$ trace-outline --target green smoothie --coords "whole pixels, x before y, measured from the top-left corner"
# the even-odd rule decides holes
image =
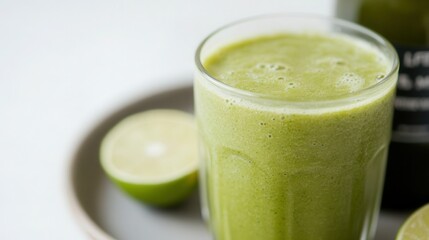
[[[351,240],[366,239],[361,230],[369,227],[376,219],[384,173],[387,145],[389,141],[395,82],[390,83],[381,90],[377,87],[389,70],[391,63],[373,47],[348,37],[333,35],[306,34],[302,33],[264,36],[235,43],[216,50],[203,60],[203,65],[209,75],[221,82],[242,92],[237,93],[197,75],[195,81],[196,110],[200,136],[203,162],[201,174],[206,207],[208,211],[209,224],[217,240]]]

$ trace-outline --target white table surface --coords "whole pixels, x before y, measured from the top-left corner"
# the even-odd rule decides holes
[[[83,135],[107,114],[132,100],[155,91],[190,82],[192,76],[194,51],[200,40],[217,27],[234,20],[258,14],[278,12],[307,12],[331,15],[333,11],[331,0],[267,0],[263,1],[241,0],[219,0],[215,1],[189,0],[72,0],[0,0],[0,221],[0,239],[26,240],[31,239],[49,239],[74,240],[87,238],[73,218],[66,199],[65,178],[68,161]]]

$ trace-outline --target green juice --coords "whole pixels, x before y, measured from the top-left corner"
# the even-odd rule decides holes
[[[246,91],[247,94],[236,94],[205,80],[203,76],[196,76],[195,83],[196,112],[201,142],[203,203],[212,232],[217,240],[340,240],[369,239],[362,229],[373,228],[380,200],[380,191],[383,181],[387,147],[390,137],[392,106],[395,82],[390,83],[381,90],[372,90],[387,73],[392,64],[374,48],[348,37],[332,35],[304,34],[281,34],[253,38],[228,45],[215,51],[203,60],[202,64],[209,75],[232,88]]]

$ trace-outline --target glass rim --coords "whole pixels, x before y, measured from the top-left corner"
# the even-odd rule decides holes
[[[397,53],[395,49],[391,43],[381,35],[370,29],[352,22],[333,17],[322,16],[314,14],[280,13],[275,14],[265,14],[241,19],[222,26],[210,33],[199,45],[195,53],[195,62],[197,69],[208,82],[216,87],[220,88],[235,95],[246,98],[256,98],[278,103],[300,104],[319,103],[333,103],[342,101],[346,99],[350,99],[364,94],[380,87],[388,82],[392,79],[399,69],[399,61]],[[305,100],[294,100],[282,99],[273,97],[268,94],[255,92],[234,87],[223,82],[211,75],[204,66],[201,60],[201,53],[207,42],[219,33],[230,28],[244,23],[277,17],[277,18],[281,18],[311,20],[315,20],[334,23],[336,25],[351,29],[368,36],[377,43],[385,47],[392,56],[393,58],[390,67],[384,77],[374,84],[351,93],[346,93],[338,96],[334,99],[325,99],[319,100],[315,99]],[[347,36],[354,37],[349,34],[342,34]]]

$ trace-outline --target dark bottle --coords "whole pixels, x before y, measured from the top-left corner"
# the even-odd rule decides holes
[[[392,140],[390,146],[382,205],[384,208],[407,209],[412,209],[429,202],[429,0],[338,0],[337,9],[338,16],[353,20],[379,33],[388,39],[394,45],[397,50],[400,61],[400,66],[392,134]]]

